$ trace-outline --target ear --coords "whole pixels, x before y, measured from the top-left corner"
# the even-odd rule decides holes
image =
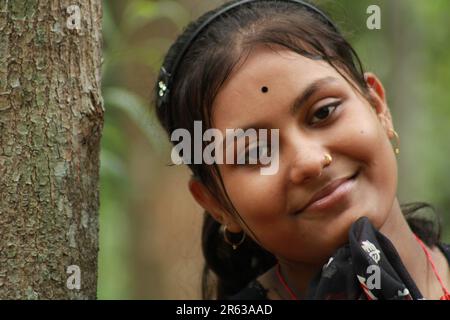
[[[188,183],[188,187],[192,195],[198,204],[203,207],[206,212],[210,214],[216,221],[223,225],[227,225],[227,230],[232,233],[240,233],[242,230],[242,228],[235,217],[228,212],[224,210],[217,199],[212,195],[204,184],[200,181],[194,177],[191,177]]]
[[[381,82],[378,77],[374,74],[370,72],[366,72],[364,75],[365,80],[368,85],[369,89],[369,94],[371,99],[371,103],[374,110],[381,124],[385,130],[390,140],[395,136],[392,131],[394,127],[389,107],[387,105],[384,88]]]

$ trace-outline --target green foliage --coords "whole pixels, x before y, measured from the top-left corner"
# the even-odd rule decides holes
[[[173,40],[158,35],[140,38],[144,41],[133,42],[133,37],[142,30],[148,29],[149,24],[162,19],[167,20],[178,29],[187,23],[190,17],[187,9],[176,1],[153,1],[131,0],[126,1],[104,2],[103,13],[103,36],[104,40],[103,63],[103,95],[106,110],[101,153],[101,172],[100,241],[98,297],[102,299],[127,299],[133,295],[130,259],[130,239],[132,231],[127,213],[132,189],[129,181],[127,169],[127,148],[129,144],[124,127],[127,122],[135,125],[146,138],[157,155],[167,151],[169,147],[166,136],[156,121],[154,113],[148,102],[149,98],[132,92],[128,81],[121,76],[134,64],[149,68],[150,72],[156,72],[159,68],[162,55]]]
[[[104,90],[103,98],[108,102],[109,107],[117,109],[121,111],[131,119],[141,131],[156,150],[161,150],[163,143],[167,138],[161,129],[159,123],[158,124],[152,108],[150,113],[148,107],[142,99],[142,98],[126,89],[117,87],[109,87]]]

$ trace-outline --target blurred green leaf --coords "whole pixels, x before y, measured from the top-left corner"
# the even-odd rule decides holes
[[[134,121],[148,140],[155,151],[161,150],[162,143],[160,142],[167,140],[167,137],[156,119],[154,112],[150,112],[148,105],[144,103],[142,99],[138,96],[125,89],[117,87],[109,87],[104,90],[104,97],[107,107],[114,107],[121,110],[130,117],[130,119]]]
[[[100,160],[101,166],[101,170],[103,170],[105,175],[106,174],[110,174],[120,179],[125,179],[128,177],[127,172],[125,168],[124,162],[117,156],[113,153],[103,148],[101,151]]]
[[[189,11],[177,1],[167,0],[163,1],[151,2],[143,0],[138,0],[130,3],[125,13],[126,17],[124,29],[129,34],[140,28],[144,25],[152,22],[157,19],[166,18],[170,20],[180,30],[186,25],[187,25],[191,18]]]

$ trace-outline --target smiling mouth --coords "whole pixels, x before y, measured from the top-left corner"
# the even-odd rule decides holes
[[[351,177],[335,182],[333,186],[327,187],[319,195],[314,198],[306,205],[300,210],[296,211],[294,215],[298,215],[307,210],[310,211],[318,211],[330,208],[342,200],[347,197],[347,196],[353,188],[355,181],[361,171],[358,169]]]

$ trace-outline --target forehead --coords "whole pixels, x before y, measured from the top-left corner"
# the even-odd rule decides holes
[[[276,49],[261,46],[253,49],[247,58],[239,64],[220,90],[213,104],[212,120],[215,127],[221,130],[228,128],[241,128],[246,124],[260,119],[262,123],[273,118],[283,108],[287,108],[300,93],[311,83],[318,79],[330,76],[337,78],[341,81],[346,81],[327,62],[320,60],[313,60],[286,49]],[[261,87],[268,87],[268,93],[262,93]]]

